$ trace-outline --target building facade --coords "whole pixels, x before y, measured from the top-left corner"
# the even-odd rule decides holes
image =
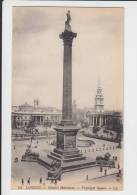
[[[43,125],[43,126],[48,125],[56,124],[60,122],[62,115],[61,111],[55,108],[51,107],[40,107],[38,103],[39,102],[34,101],[34,106],[30,105],[27,103],[24,104],[17,107],[12,112],[12,129],[20,129],[24,128],[25,129],[32,126]]]
[[[95,103],[94,108],[89,110],[86,114],[87,119],[89,126],[93,126],[94,127],[96,126],[101,127],[105,127],[106,129],[113,130],[117,131],[118,130],[123,128],[122,113],[123,112],[117,111],[105,111],[104,108],[104,98],[102,92],[102,88],[99,84],[97,88],[97,93],[95,97]]]

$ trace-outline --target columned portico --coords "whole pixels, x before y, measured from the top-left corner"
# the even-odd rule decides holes
[[[107,124],[107,120],[108,116],[103,113],[96,113],[94,114],[94,113],[88,116],[89,118],[89,125],[96,126],[100,126],[101,127]]]

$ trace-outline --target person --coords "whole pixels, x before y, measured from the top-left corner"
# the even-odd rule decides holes
[[[30,184],[30,178],[29,176],[27,183]]]
[[[102,166],[101,168],[100,166],[100,172],[104,171],[103,170]]]
[[[117,176],[117,177],[121,177],[121,170],[119,169]]]
[[[118,172],[120,178],[121,176],[121,169],[119,169],[119,174]]]
[[[107,174],[107,169],[105,169],[105,177]]]
[[[86,180],[88,180],[88,175],[86,175]]]
[[[42,184],[42,176],[40,179],[40,184]]]
[[[61,174],[59,177],[59,181],[61,181]]]
[[[24,180],[23,177],[21,181],[22,185],[24,184]]]
[[[15,144],[14,146],[14,151],[15,149]]]
[[[51,179],[51,183],[53,183],[53,179]]]
[[[118,162],[118,169],[120,169],[120,166]]]
[[[14,161],[16,164],[18,161],[18,157],[16,157]]]

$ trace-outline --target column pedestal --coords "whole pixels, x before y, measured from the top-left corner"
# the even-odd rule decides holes
[[[61,126],[63,125],[58,125],[55,129],[57,132],[57,143],[56,147],[53,152],[52,152],[47,156],[50,158],[61,162],[62,166],[65,163],[70,162],[77,161],[85,159],[78,149],[77,150],[76,143],[76,135],[79,129],[79,128],[75,127],[77,126],[71,125],[67,125]]]

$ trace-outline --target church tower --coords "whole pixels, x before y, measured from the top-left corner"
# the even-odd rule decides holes
[[[95,97],[95,111],[101,113],[99,112],[104,112],[104,98],[102,94],[102,88],[100,83],[98,80],[97,93]]]

